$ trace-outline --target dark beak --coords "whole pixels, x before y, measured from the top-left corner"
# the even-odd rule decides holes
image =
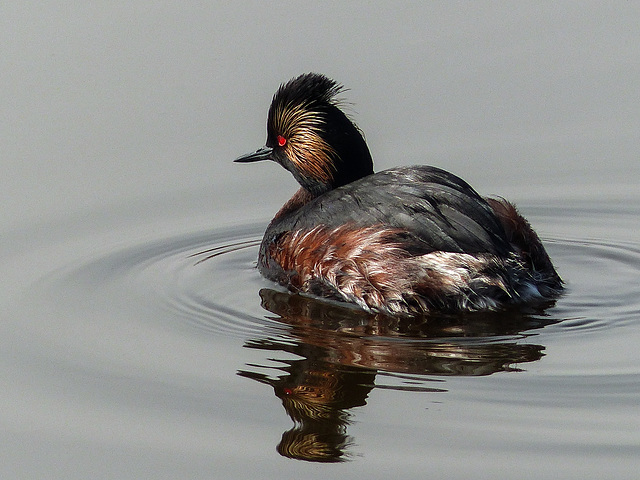
[[[246,163],[259,161],[266,160],[272,160],[273,148],[263,147],[252,153],[245,155],[239,157],[234,160],[234,162],[242,163]]]

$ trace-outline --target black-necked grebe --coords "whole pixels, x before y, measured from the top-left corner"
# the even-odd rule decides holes
[[[280,86],[273,98],[268,114],[266,146],[234,161],[250,162],[268,159],[275,161],[291,172],[301,187],[276,215],[266,230],[259,252],[258,268],[264,276],[287,287],[293,291],[356,304],[368,311],[396,314],[416,314],[434,311],[460,311],[493,310],[552,297],[562,290],[562,282],[536,233],[510,202],[503,199],[485,199],[459,177],[433,166],[398,167],[374,174],[371,154],[359,129],[340,109],[336,97],[344,88],[321,74],[310,73],[299,76]]]

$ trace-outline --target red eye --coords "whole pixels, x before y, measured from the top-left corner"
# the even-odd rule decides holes
[[[280,147],[282,147],[286,145],[287,141],[287,139],[281,135],[278,135],[277,138],[277,142]]]

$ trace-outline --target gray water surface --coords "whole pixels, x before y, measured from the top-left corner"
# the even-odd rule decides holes
[[[632,2],[526,5],[483,2],[391,5],[364,3],[293,4],[276,2],[196,5],[24,3],[0,6],[0,163],[0,262],[2,269],[0,340],[0,477],[5,478],[537,478],[636,478],[640,462],[640,281],[640,134],[640,9]],[[230,160],[263,144],[266,109],[279,83],[305,71],[320,71],[347,85],[348,112],[364,131],[379,170],[395,165],[431,163],[460,174],[484,195],[498,194],[515,201],[540,234],[568,288],[565,294],[542,308],[496,314],[443,317],[413,324],[290,296],[260,277],[255,267],[257,245],[270,218],[297,187],[289,174],[273,164],[235,165]]]

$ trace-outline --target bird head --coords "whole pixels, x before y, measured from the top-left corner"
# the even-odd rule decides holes
[[[341,85],[321,74],[309,73],[297,77],[282,85],[275,94],[268,112],[267,125],[267,138],[265,146],[253,153],[237,158],[235,162],[250,162],[268,159],[275,161],[291,172],[301,186],[315,196],[373,173],[373,165],[370,153],[363,137],[356,125],[341,111],[337,95],[344,90]]]

